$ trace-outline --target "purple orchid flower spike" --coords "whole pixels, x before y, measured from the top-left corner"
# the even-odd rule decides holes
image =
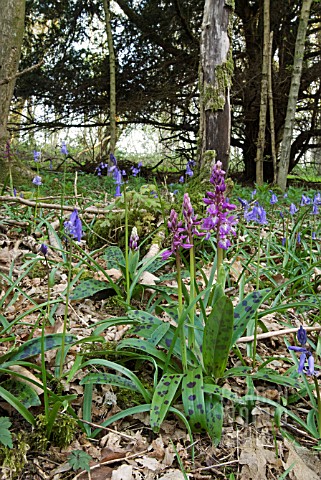
[[[168,229],[173,233],[172,244],[170,249],[166,250],[162,253],[162,260],[167,260],[172,254],[176,255],[181,247],[187,249],[193,248],[193,244],[184,241],[187,238],[186,231],[181,221],[178,221],[178,216],[176,211],[172,208],[170,215],[168,223]]]
[[[236,205],[229,203],[229,200],[225,196],[226,185],[225,182],[225,172],[222,168],[222,162],[219,161],[214,164],[211,174],[210,182],[214,185],[215,191],[206,193],[207,197],[202,200],[207,206],[207,216],[203,221],[202,229],[209,231],[206,238],[210,238],[210,231],[213,230],[216,232],[217,240],[217,245],[224,250],[227,250],[231,243],[227,237],[231,235],[236,235],[235,227],[237,223],[237,218],[234,216],[228,213],[236,208]]]
[[[137,251],[138,249],[138,245],[139,237],[138,235],[137,228],[134,226],[131,233],[129,240],[129,249]]]

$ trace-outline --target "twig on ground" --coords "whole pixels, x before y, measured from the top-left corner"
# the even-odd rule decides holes
[[[31,200],[26,199],[19,197],[4,196],[0,196],[0,202],[5,202],[18,203],[29,206],[34,207],[36,206],[36,202]],[[82,213],[105,214],[109,211],[103,208],[91,207],[87,207],[82,210]],[[53,204],[40,202],[37,202],[37,207],[40,208],[59,210],[61,209],[61,205],[57,204]],[[74,206],[64,205],[62,209],[68,211],[73,211],[75,207]]]
[[[131,436],[118,431],[110,428],[106,427],[81,419],[80,421],[93,427],[96,428],[102,429],[120,436],[128,440],[134,440],[134,437]]]
[[[279,336],[288,334],[295,333],[298,331],[298,326],[297,328],[293,328],[285,329],[258,334],[256,338],[258,339],[262,339],[271,338],[275,336]],[[243,343],[252,342],[254,339],[254,335],[250,335],[252,336],[247,336],[239,338],[236,343]],[[321,326],[317,326],[315,327],[305,327],[305,330],[309,332],[316,331],[321,331]]]

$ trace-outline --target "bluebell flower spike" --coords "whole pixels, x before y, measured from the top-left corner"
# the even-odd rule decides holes
[[[297,333],[297,337],[298,341],[302,346],[291,346],[287,349],[301,353],[299,361],[298,373],[302,373],[313,376],[318,375],[315,371],[314,366],[314,359],[312,353],[306,348],[304,346],[307,342],[307,332],[301,325]],[[306,364],[306,359],[307,361],[307,367]]]

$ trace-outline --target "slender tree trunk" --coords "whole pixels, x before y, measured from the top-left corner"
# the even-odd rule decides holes
[[[273,36],[273,32],[270,32],[269,51],[268,75],[268,88],[269,110],[270,125],[271,147],[271,152],[273,168],[273,183],[276,184],[277,180],[277,168],[276,147],[275,136],[274,113],[273,91],[272,74],[272,54]]]
[[[202,28],[200,54],[200,164],[201,168],[215,157],[223,163],[224,169],[228,169],[230,143],[231,120],[230,115],[230,98],[229,98],[233,65],[229,35],[230,17],[233,2],[225,0],[205,0]]]
[[[297,102],[300,84],[302,69],[305,46],[305,42],[311,6],[313,0],[303,0],[299,24],[297,33],[292,76],[287,108],[283,137],[280,152],[280,157],[278,174],[278,178],[277,182],[280,188],[284,191],[286,188],[290,159],[291,143]]]
[[[107,37],[109,54],[110,80],[110,153],[114,154],[117,139],[116,124],[116,64],[112,33],[111,25],[110,10],[110,0],[103,0],[103,4],[105,13],[105,20]]]
[[[268,75],[269,55],[270,33],[270,0],[264,0],[263,25],[264,23],[263,48],[262,71],[261,88],[260,109],[259,122],[259,126],[256,161],[256,182],[258,186],[263,185],[263,171],[264,155],[266,132],[266,121],[268,98]]]

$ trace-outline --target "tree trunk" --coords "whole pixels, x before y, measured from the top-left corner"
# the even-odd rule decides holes
[[[293,70],[287,108],[283,137],[280,152],[280,158],[277,182],[280,188],[284,191],[286,188],[290,159],[292,135],[295,117],[296,107],[299,91],[302,69],[305,46],[305,42],[311,5],[313,0],[303,0],[295,47]]]
[[[117,137],[116,130],[116,67],[115,54],[114,50],[110,17],[110,0],[103,0],[103,4],[105,13],[105,21],[107,37],[109,54],[110,81],[110,147],[109,151],[113,154],[115,153],[115,149]]]
[[[9,170],[9,166],[15,180],[13,158],[10,151],[9,134],[7,127],[11,101],[12,99],[19,62],[24,31],[25,7],[25,0],[0,0],[0,96],[0,181],[3,183],[8,176]],[[16,177],[23,178],[20,174]]]
[[[257,146],[256,165],[256,182],[258,186],[263,185],[263,168],[265,144],[266,132],[266,121],[268,97],[268,77],[269,55],[270,33],[270,0],[264,0],[264,4],[263,21],[264,25],[263,44],[262,74],[261,85],[260,111],[259,118],[259,129]]]
[[[3,146],[8,138],[7,125],[11,101],[15,84],[15,76],[17,73],[24,31],[25,5],[25,0],[0,0],[0,55],[0,145]]]
[[[269,51],[268,77],[268,91],[269,109],[270,125],[271,147],[271,151],[273,170],[273,184],[276,184],[277,180],[277,159],[276,154],[275,135],[275,131],[274,108],[273,94],[272,73],[272,52],[273,36],[273,32],[270,32]]]
[[[231,117],[230,112],[230,98],[229,98],[233,65],[229,34],[231,6],[233,2],[225,0],[205,0],[201,37],[200,56],[200,161],[201,167],[215,156],[218,160],[222,161],[224,169],[228,169],[230,142]]]

